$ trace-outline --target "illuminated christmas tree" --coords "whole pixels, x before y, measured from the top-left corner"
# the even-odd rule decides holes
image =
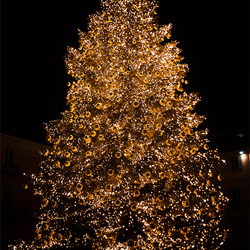
[[[223,195],[221,188],[214,184],[214,179],[221,180],[217,168],[223,163],[216,150],[209,150],[207,137],[208,131],[196,129],[204,118],[193,111],[200,99],[197,94],[184,92],[188,65],[182,63],[181,51],[177,46],[177,42],[169,40],[171,25],[160,26],[157,22],[157,2],[146,0],[102,0],[102,10],[89,17],[88,32],[79,32],[79,49],[69,48],[66,58],[67,72],[73,79],[68,85],[67,103],[70,108],[62,113],[62,118],[48,123],[46,129],[51,147],[44,152],[44,159],[41,163],[40,172],[37,176],[33,176],[34,194],[41,196],[42,201],[40,213],[36,227],[36,239],[30,243],[21,242],[13,249],[103,249],[107,250],[130,249],[219,249],[226,236],[226,231],[220,228],[220,224],[227,199]]]

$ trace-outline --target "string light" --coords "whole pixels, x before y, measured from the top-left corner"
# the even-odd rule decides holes
[[[67,103],[69,107],[62,115],[61,119],[48,123],[46,127],[48,141],[52,147],[44,152],[39,174],[32,176],[35,194],[41,196],[42,200],[40,213],[36,227],[36,236],[33,242],[19,242],[11,249],[95,249],[116,250],[143,249],[218,249],[225,239],[227,231],[219,227],[227,200],[223,195],[220,188],[213,183],[213,176],[217,176],[218,181],[223,180],[217,169],[222,163],[217,151],[209,149],[206,130],[198,130],[198,126],[205,119],[192,111],[201,99],[196,93],[185,93],[183,84],[189,84],[185,78],[189,67],[184,64],[176,41],[170,41],[172,24],[160,26],[157,22],[156,1],[142,0],[101,0],[102,10],[90,16],[87,32],[79,31],[79,49],[68,48],[68,54],[65,59],[67,71],[73,80],[68,85]]]

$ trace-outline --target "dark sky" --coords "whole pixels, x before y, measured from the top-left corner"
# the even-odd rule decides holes
[[[60,117],[60,112],[64,111],[65,107],[66,86],[68,81],[63,59],[66,52],[66,46],[77,46],[77,29],[86,30],[87,16],[99,8],[99,0],[65,1],[36,1],[2,0],[1,39],[1,96],[1,129],[3,133],[28,139],[43,143],[45,138],[43,123]],[[188,77],[190,82],[185,91],[199,92],[203,101],[197,106],[197,113],[206,115],[207,119],[204,126],[209,128],[211,134],[226,133],[245,129],[249,129],[249,33],[249,7],[247,1],[227,1],[221,0],[195,1],[160,0],[160,7],[158,11],[160,17],[159,23],[173,23],[172,38],[180,42],[179,47],[183,50],[182,54],[185,58],[185,62],[189,64],[190,70]]]

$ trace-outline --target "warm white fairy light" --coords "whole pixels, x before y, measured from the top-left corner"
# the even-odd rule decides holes
[[[180,63],[183,59],[177,42],[169,40],[171,25],[159,26],[155,18],[157,6],[156,1],[140,0],[102,0],[102,11],[90,16],[88,32],[79,32],[79,49],[69,48],[66,60],[67,72],[74,78],[68,85],[67,103],[70,108],[62,113],[62,118],[47,124],[48,140],[53,146],[44,153],[45,160],[41,164],[39,176],[33,175],[34,194],[42,197],[41,212],[36,229],[36,239],[30,243],[21,242],[12,249],[49,249],[59,245],[63,248],[80,247],[86,249],[125,250],[139,248],[143,250],[171,248],[188,249],[217,249],[227,234],[219,226],[227,199],[223,195],[218,187],[213,184],[212,177],[218,175],[216,169],[222,162],[217,152],[209,149],[206,130],[196,130],[205,118],[194,112],[194,108],[201,99],[194,93],[189,94],[184,91],[188,66]]]

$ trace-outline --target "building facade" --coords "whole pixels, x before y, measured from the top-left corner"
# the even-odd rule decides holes
[[[226,225],[229,229],[229,237],[226,244],[225,249],[236,250],[245,250],[250,249],[249,242],[250,237],[249,232],[249,216],[250,212],[249,208],[250,186],[250,148],[239,148],[239,150],[230,151],[222,154],[222,158],[226,160],[226,164],[221,171],[223,178],[221,185],[225,194],[229,199],[228,209],[226,215]]]
[[[31,240],[34,236],[35,214],[39,209],[39,199],[32,194],[32,190],[28,188],[29,176],[33,173],[37,173],[42,157],[39,152],[44,150],[46,146],[37,143],[14,137],[3,134],[1,134],[1,249],[3,250],[7,249],[7,244],[13,244],[15,240],[21,239],[26,240]]]

